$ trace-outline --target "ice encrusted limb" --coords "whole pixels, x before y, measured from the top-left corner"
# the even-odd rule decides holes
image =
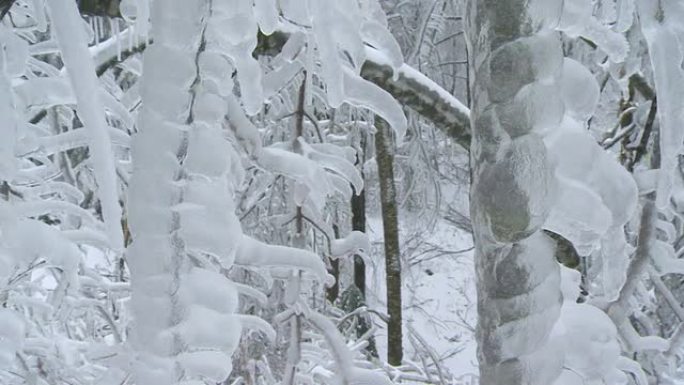
[[[46,155],[50,155],[58,152],[70,150],[78,147],[87,146],[90,141],[89,133],[83,128],[77,129],[54,135],[39,137],[21,144],[20,153],[27,153],[35,151],[40,152]],[[130,147],[130,136],[119,129],[108,127],[107,132],[112,144],[125,147]]]
[[[367,108],[383,118],[394,130],[396,134],[396,142],[402,142],[407,128],[407,120],[401,107],[387,91],[357,75],[348,69],[344,69],[343,82],[345,94],[345,102],[357,107]]]
[[[363,188],[363,181],[359,172],[347,158],[344,153],[339,151],[337,155],[330,151],[324,153],[326,147],[313,146],[300,139],[297,143],[301,149],[301,154],[290,151],[290,144],[281,142],[256,150],[254,154],[259,165],[268,171],[283,175],[298,182],[295,188],[295,204],[302,206],[308,201],[312,203],[314,209],[321,210],[325,204],[327,197],[339,191],[344,196],[351,195],[350,183],[357,193]],[[250,139],[246,139],[242,142],[249,143]],[[324,150],[319,152],[316,148]]]
[[[113,249],[118,250],[123,250],[123,235],[120,223],[122,212],[119,201],[114,154],[109,136],[104,107],[99,96],[99,83],[83,29],[79,28],[82,22],[76,3],[68,0],[56,0],[48,2],[53,30],[58,40],[63,61],[67,70],[78,104],[79,115],[90,135],[91,157],[98,187],[97,193],[101,202],[104,220],[107,228],[107,233]]]
[[[414,68],[406,64],[401,65],[398,69],[394,70],[389,59],[371,47],[366,47],[366,59],[361,70],[362,77],[376,84],[388,92],[397,100],[422,115],[433,123],[466,150],[470,148],[471,133],[470,128],[470,110],[446,90]]]
[[[16,104],[15,97],[13,92],[11,79],[22,74],[25,69],[26,56],[22,57],[22,51],[26,51],[26,43],[3,25],[0,25],[0,116],[3,116],[3,124],[0,125],[0,134],[3,139],[0,142],[0,179],[11,179],[16,171],[17,165],[17,161],[15,157],[15,149],[19,126],[19,120],[16,111]]]
[[[351,353],[336,325],[329,319],[315,311],[307,311],[305,316],[308,321],[323,335],[331,350],[335,358],[335,362],[338,368],[339,374],[342,378],[344,383],[351,385],[351,379],[352,371],[354,367]]]
[[[563,3],[562,15],[557,29],[564,32],[571,37],[575,37],[582,36],[592,41],[607,54],[613,62],[620,62],[624,60],[629,50],[629,46],[624,36],[620,33],[612,30],[608,25],[604,25],[602,22],[592,15],[592,2],[589,0],[565,0]]]
[[[328,275],[325,265],[319,256],[306,250],[274,245],[269,245],[254,239],[244,234],[242,239],[239,243],[239,247],[236,253],[235,263],[240,265],[274,267],[290,267],[310,272],[322,282],[328,284],[332,284],[332,276]]]
[[[621,356],[617,363],[617,368],[621,370],[632,374],[637,381],[637,385],[648,385],[648,380],[640,364],[626,357]]]
[[[655,240],[655,224],[657,216],[657,210],[655,207],[655,193],[650,193],[644,200],[641,216],[640,226],[637,249],[634,257],[630,263],[625,281],[616,300],[607,307],[606,311],[617,324],[622,323],[622,315],[628,306],[628,301],[632,296],[637,285],[640,280],[640,276],[645,273],[648,266],[649,258]]]
[[[569,239],[581,255],[586,255],[597,249],[601,241],[611,233],[618,235],[615,229],[621,229],[634,212],[637,204],[637,187],[631,175],[595,142],[593,138],[584,130],[571,126],[571,117],[566,116],[563,125],[544,139],[553,158],[557,163],[556,175],[559,182],[559,194],[545,227]]]
[[[14,362],[16,354],[22,347],[24,340],[24,323],[20,316],[14,311],[3,307],[0,311],[0,368],[11,368]]]
[[[673,177],[678,165],[677,156],[681,153],[684,140],[684,106],[681,102],[684,98],[684,69],[680,66],[684,59],[684,42],[681,38],[682,28],[680,24],[684,13],[677,1],[662,1],[637,0],[637,6],[642,32],[648,44],[648,49],[653,69],[658,106],[658,118],[660,122],[660,141],[661,163],[657,191],[657,199],[656,204],[659,209],[663,208],[669,203],[672,192]],[[660,19],[658,15],[667,15]]]
[[[543,130],[544,140],[556,165],[557,197],[544,227],[562,236],[571,242],[579,255],[591,255],[603,264],[601,281],[604,299],[610,301],[616,298],[626,278],[624,273],[631,250],[625,239],[624,226],[637,210],[638,190],[632,175],[598,144],[586,129],[588,119],[593,115],[598,103],[600,93],[597,81],[592,74],[577,61],[564,58],[559,84],[564,106],[564,114],[559,126],[552,130]]]
[[[578,271],[561,266],[561,271],[563,295],[564,299],[560,318],[554,329],[553,341],[561,347],[565,356],[564,361],[564,367],[568,372],[562,375],[553,385],[573,385],[580,381],[626,385],[626,377],[620,370],[625,370],[624,363],[618,338],[618,329],[608,315],[600,309],[586,303],[576,303],[580,288],[581,276]],[[635,368],[630,368],[629,372],[633,372]]]
[[[385,374],[379,371],[367,369],[355,366],[352,353],[343,336],[332,321],[323,315],[304,306],[303,313],[304,318],[322,335],[329,347],[333,357],[336,368],[334,380],[329,383],[337,385],[392,385],[393,383]]]
[[[365,233],[358,231],[353,231],[345,237],[340,239],[336,239],[331,242],[331,254],[335,257],[345,256],[354,253],[358,253],[359,251],[368,253],[371,251],[370,246],[370,241],[368,237]]]

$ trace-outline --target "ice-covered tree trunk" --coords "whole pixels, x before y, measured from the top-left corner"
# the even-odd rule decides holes
[[[559,38],[552,29],[557,21],[561,2],[549,1],[510,0],[506,1],[471,0],[468,11],[468,36],[474,71],[473,87],[471,165],[472,169],[471,210],[476,248],[476,266],[479,322],[477,330],[478,356],[482,385],[550,385],[560,373],[562,358],[548,338],[559,316],[561,297],[558,266],[554,257],[555,243],[540,230],[550,210],[554,179],[547,149],[537,129],[544,125],[544,113],[533,104],[542,95],[551,106],[558,104],[559,93],[548,92],[560,73],[563,61]],[[542,19],[555,13],[556,18]]]
[[[386,291],[387,307],[389,318],[387,328],[387,361],[391,364],[397,366],[401,365],[403,356],[402,342],[403,338],[402,327],[402,303],[401,268],[396,190],[394,175],[394,159],[390,136],[391,130],[387,122],[377,116],[376,121],[377,130],[375,140],[376,157],[381,199],[381,207],[383,222],[383,231],[386,274]]]
[[[228,105],[222,96],[231,92],[230,65],[218,51],[223,51],[217,42],[225,34],[221,29],[232,11],[229,3],[214,4],[210,1],[155,0],[151,15],[153,42],[145,51],[143,66],[145,75],[142,88],[143,105],[139,119],[139,132],[134,139],[132,154],[135,166],[130,185],[128,211],[132,242],[127,255],[131,273],[132,303],[135,325],[131,341],[138,354],[135,366],[136,385],[219,383],[225,380],[231,372],[231,355],[238,343],[241,327],[234,313],[237,305],[237,293],[230,281],[216,270],[231,267],[241,232],[234,210],[230,183],[234,171],[231,159],[232,149],[223,138],[221,123]]]

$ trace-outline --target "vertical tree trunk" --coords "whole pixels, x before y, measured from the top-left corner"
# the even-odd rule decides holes
[[[302,323],[302,316],[298,314],[292,317],[290,321],[290,338],[284,375],[282,385],[294,385],[297,371],[297,366],[301,359]],[[301,145],[298,139],[303,136],[304,130],[304,124],[306,85],[306,71],[298,92],[297,110],[295,110],[294,135],[292,145],[294,152],[301,154]],[[292,246],[296,248],[306,249],[306,238],[304,232],[304,219],[301,205],[297,206],[295,218],[295,234],[292,241]],[[287,292],[291,294],[285,296],[286,306],[293,306],[300,292],[301,278],[301,272],[297,271],[289,280],[287,286]]]
[[[550,196],[554,181],[552,167],[542,138],[532,130],[542,124],[543,110],[532,105],[542,94],[544,103],[561,103],[557,92],[553,92],[553,83],[560,72],[562,57],[559,37],[552,29],[557,24],[561,2],[554,0],[531,2],[527,0],[471,0],[468,4],[468,25],[469,51],[473,66],[473,87],[471,164],[472,180],[470,200],[476,250],[476,268],[479,316],[477,332],[480,385],[550,385],[559,376],[563,357],[549,341],[551,331],[559,316],[561,301],[559,267],[554,257],[555,243],[540,230],[550,210]],[[547,20],[536,20],[537,15],[553,15]]]
[[[366,232],[366,199],[365,190],[366,182],[364,172],[364,166],[366,158],[366,149],[367,137],[364,132],[360,132],[361,137],[358,148],[356,165],[359,169],[361,176],[364,181],[364,189],[356,194],[352,195],[351,202],[351,211],[352,215],[351,222],[352,230],[357,231]],[[362,257],[356,254],[353,259],[353,283],[361,297],[361,302],[359,306],[366,306],[366,266]],[[372,319],[368,316],[363,316],[358,319],[358,324],[356,329],[357,337],[361,337],[370,330],[372,323]],[[374,336],[368,339],[368,345],[365,350],[370,357],[378,358],[378,355]],[[349,288],[348,290],[355,288]]]
[[[334,303],[337,299],[339,295],[339,291],[340,287],[339,283],[340,273],[340,262],[338,258],[329,258],[330,265],[329,272],[335,279],[334,284],[326,289],[326,294],[327,298],[330,303]],[[334,236],[337,240],[339,237],[339,227],[337,224],[333,224],[332,227],[334,234]]]
[[[392,365],[401,365],[403,356],[402,341],[402,301],[401,270],[396,191],[393,166],[394,158],[390,135],[391,131],[389,124],[380,118],[376,116],[376,126],[377,130],[375,139],[376,157],[380,187],[382,218],[383,216],[383,227],[386,271],[387,305],[389,318],[387,330],[388,334],[388,341],[387,345],[388,353],[387,361]]]
[[[365,233],[366,229],[366,203],[365,188],[357,194],[352,195],[351,202],[351,210],[352,216],[351,221],[352,231],[360,231]],[[354,259],[353,282],[365,299],[366,289],[366,269],[364,260],[359,256],[355,254]],[[365,178],[363,169],[365,158],[365,147],[366,141],[364,135],[360,142],[359,149],[357,155],[357,165],[360,169],[360,173],[365,185]],[[363,132],[359,134],[365,135]]]
[[[351,199],[352,215],[352,230],[365,232],[366,230],[365,205],[366,207],[365,198],[365,189],[360,192],[358,196],[354,195]],[[362,257],[355,255],[353,260],[354,264],[353,279],[355,285],[365,298],[366,292],[366,268],[365,263]]]

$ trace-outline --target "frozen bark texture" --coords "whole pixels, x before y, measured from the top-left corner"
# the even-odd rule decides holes
[[[553,30],[560,15],[561,1],[512,0],[508,1],[479,0],[469,2],[468,17],[469,44],[474,57],[473,105],[471,115],[473,138],[471,149],[472,178],[471,197],[471,214],[474,226],[479,322],[477,332],[481,385],[549,385],[560,375],[563,356],[549,340],[551,331],[558,318],[562,300],[558,265],[554,258],[555,242],[541,231],[553,203],[552,198],[555,186],[552,162],[542,139],[543,133],[560,124],[563,113],[563,101],[559,92],[552,91],[562,71],[563,60],[559,37]]]

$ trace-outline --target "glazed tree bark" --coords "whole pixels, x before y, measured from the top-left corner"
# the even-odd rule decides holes
[[[470,50],[473,54],[473,104],[471,112],[472,141],[471,148],[472,183],[470,199],[476,249],[476,266],[479,322],[477,330],[478,356],[482,385],[550,385],[559,376],[563,356],[549,340],[561,306],[559,267],[554,257],[556,243],[540,230],[550,209],[554,181],[553,168],[539,130],[555,128],[543,126],[543,113],[534,109],[531,100],[542,93],[549,103],[561,102],[553,92],[545,93],[561,73],[562,59],[559,36],[553,30],[560,11],[559,1],[506,0],[471,0],[468,5],[468,34]],[[538,14],[556,15],[556,19],[539,20]]]

